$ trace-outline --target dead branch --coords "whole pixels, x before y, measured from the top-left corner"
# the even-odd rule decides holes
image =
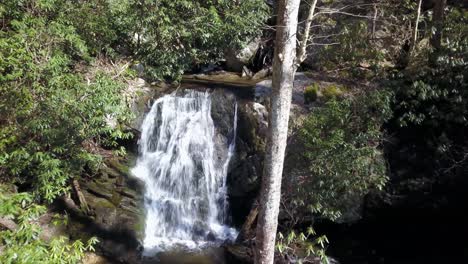
[[[73,181],[73,188],[78,198],[80,205],[81,209],[87,214],[88,214],[90,210],[89,209],[88,205],[84,196],[81,190],[79,183],[75,178]]]

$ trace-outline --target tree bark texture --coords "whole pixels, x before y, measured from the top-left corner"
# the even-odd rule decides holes
[[[310,6],[309,7],[307,20],[305,21],[305,25],[300,40],[300,46],[297,53],[297,63],[299,64],[303,62],[307,57],[307,45],[309,40],[310,34],[310,30],[316,7],[318,0],[313,0]]]
[[[257,223],[255,253],[255,263],[260,264],[272,264],[274,260],[275,241],[276,237],[281,191],[281,183],[284,159],[287,142],[289,116],[290,110],[294,77],[295,71],[297,67],[296,62],[296,43],[297,23],[300,0],[280,0],[278,3],[278,15],[275,44],[272,84],[272,91],[270,103],[269,128],[268,140],[264,165],[264,170],[260,193],[260,208]]]
[[[446,6],[447,0],[436,0],[433,9],[433,21],[434,33],[431,39],[431,43],[433,48],[434,48],[435,52],[439,52],[441,45],[442,33],[444,25],[444,11]]]
[[[421,12],[422,0],[419,0],[415,22],[414,28],[413,31],[412,45],[411,50],[413,51],[417,45],[418,33],[418,29]]]

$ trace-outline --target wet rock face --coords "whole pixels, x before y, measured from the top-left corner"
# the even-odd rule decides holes
[[[129,174],[128,167],[128,161],[122,161],[115,158],[106,161],[99,174],[87,179],[80,180],[81,189],[89,208],[88,214],[68,208],[70,219],[67,230],[73,238],[86,240],[95,235],[100,241],[97,247],[99,253],[114,260],[127,263],[138,263],[140,243],[144,234],[143,185],[140,181]]]
[[[98,175],[80,181],[82,192],[88,204],[89,210],[88,214],[75,210],[71,215],[68,230],[72,237],[85,240],[92,236],[97,236],[100,241],[98,248],[99,254],[117,261],[127,263],[140,263],[140,256],[141,244],[144,234],[144,184],[130,175],[129,170],[132,162],[115,159],[108,159]],[[216,145],[220,148],[220,165],[226,158],[225,148],[232,142],[234,135],[233,130],[236,101],[238,106],[236,142],[236,149],[228,168],[228,194],[233,224],[240,226],[248,213],[251,205],[259,190],[267,126],[267,112],[264,106],[254,102],[254,98],[246,98],[245,90],[240,90],[224,88],[215,88],[211,90],[212,108],[211,114],[216,127],[215,136]],[[138,117],[133,125],[134,130],[139,129],[138,120],[144,117],[148,107],[155,99],[166,94],[162,92],[153,97],[148,93],[144,93],[135,101],[139,103],[139,107],[134,109]],[[137,149],[137,140],[131,148]]]
[[[135,117],[130,121],[129,127],[136,131],[139,131],[143,122],[145,116],[151,107],[151,105],[154,101],[154,99],[158,98],[175,90],[176,87],[165,83],[153,83],[151,84],[140,78],[137,78],[129,83],[129,84],[123,95],[128,103],[131,110]]]
[[[215,89],[212,94],[212,117],[217,130],[216,140],[218,141],[217,145],[224,144],[228,144],[232,138],[234,115],[234,106],[237,100],[238,108],[236,143],[236,147],[234,155],[231,159],[228,169],[228,177],[227,179],[229,203],[233,223],[240,226],[248,213],[249,213],[250,207],[258,192],[262,173],[262,166],[267,127],[267,113],[266,109],[263,105],[256,103],[251,99],[241,98],[237,96],[235,90],[221,89]]]

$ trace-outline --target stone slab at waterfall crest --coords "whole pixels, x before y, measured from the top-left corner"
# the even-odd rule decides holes
[[[143,122],[139,144],[139,155],[136,166],[132,170],[133,174],[144,181],[146,186],[145,197],[146,220],[144,244],[146,256],[162,251],[179,247],[195,249],[207,245],[215,245],[235,238],[237,234],[236,230],[226,225],[227,215],[227,194],[226,177],[228,165],[234,151],[237,115],[237,105],[232,105],[235,115],[232,130],[232,137],[226,146],[221,148],[215,145],[215,128],[211,114],[211,98],[208,92],[190,90],[166,95],[156,100]]]

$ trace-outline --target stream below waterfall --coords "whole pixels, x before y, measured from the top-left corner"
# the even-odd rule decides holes
[[[166,95],[156,100],[143,121],[139,143],[139,152],[136,164],[131,173],[145,182],[145,208],[146,212],[145,233],[143,243],[145,257],[152,257],[158,255],[162,263],[223,263],[214,259],[223,253],[207,251],[207,254],[186,254],[188,261],[182,261],[184,254],[175,254],[179,261],[169,260],[174,257],[170,252],[180,251],[191,252],[204,248],[216,247],[227,241],[236,239],[237,231],[229,225],[226,178],[228,166],[235,147],[235,142],[237,115],[237,105],[232,105],[234,120],[231,132],[226,144],[215,145],[216,128],[211,115],[211,100],[209,91],[185,90]]]

